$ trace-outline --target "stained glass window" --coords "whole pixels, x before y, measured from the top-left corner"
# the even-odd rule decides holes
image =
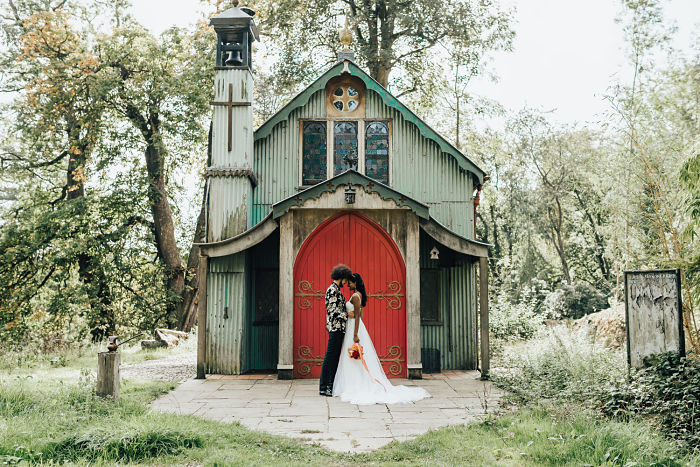
[[[389,184],[389,132],[387,123],[380,121],[366,122],[365,167],[365,175],[387,185]]]
[[[357,170],[358,144],[357,134],[358,130],[358,126],[357,122],[344,121],[334,123],[334,176],[350,168]],[[352,166],[348,165],[347,161],[345,160],[346,156],[356,159]]]
[[[302,176],[302,185],[313,185],[325,180],[327,175],[327,143],[326,122],[310,121],[303,124]]]

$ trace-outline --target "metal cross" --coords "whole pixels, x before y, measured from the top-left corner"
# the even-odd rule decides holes
[[[210,102],[210,105],[215,105],[226,106],[228,109],[228,151],[232,151],[232,111],[234,106],[249,106],[252,104],[249,102],[233,102],[233,84],[229,82],[228,95],[228,102],[216,102],[214,101]]]

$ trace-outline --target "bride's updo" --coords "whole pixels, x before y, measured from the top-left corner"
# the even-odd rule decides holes
[[[366,290],[365,285],[361,276],[359,273],[352,273],[352,280],[356,285],[356,289],[361,295],[361,305],[362,307],[366,306],[367,300],[367,294]]]

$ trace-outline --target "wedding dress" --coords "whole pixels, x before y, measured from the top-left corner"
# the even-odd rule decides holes
[[[415,401],[430,397],[429,393],[424,388],[399,385],[395,386],[391,384],[384,372],[372,342],[362,320],[359,325],[358,334],[359,340],[364,352],[364,358],[367,368],[363,365],[362,360],[350,358],[348,350],[354,343],[355,318],[348,318],[340,359],[333,386],[333,397],[340,397],[342,401],[362,405],[403,403]],[[354,312],[354,307],[351,302],[346,302],[347,312]]]

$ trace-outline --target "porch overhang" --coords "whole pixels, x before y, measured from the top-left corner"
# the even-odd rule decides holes
[[[272,218],[272,213],[269,213],[263,220],[253,227],[238,235],[218,242],[202,243],[195,243],[200,249],[201,255],[211,257],[219,257],[231,255],[248,249],[263,241],[279,227],[278,222]]]
[[[459,253],[476,258],[488,258],[488,248],[492,245],[465,238],[455,233],[450,230],[431,217],[427,219],[420,219],[420,226],[426,234],[445,246]]]

